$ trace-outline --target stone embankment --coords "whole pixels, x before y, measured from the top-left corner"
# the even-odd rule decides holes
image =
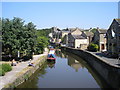
[[[111,63],[107,60],[104,60],[106,59],[100,57],[100,56],[95,55],[95,54],[88,51],[79,50],[74,48],[62,47],[60,48],[65,51],[70,52],[79,56],[85,60],[91,67],[92,68],[98,72],[98,73],[111,87],[116,88],[120,88],[120,66],[118,65],[114,65],[116,64]]]
[[[27,80],[36,70],[41,68],[41,66],[45,63],[48,52],[48,51],[46,48],[44,54],[38,55],[34,55],[33,58],[32,62],[34,63],[34,67],[30,66],[28,66],[28,63],[29,61],[18,63],[18,65],[17,66],[13,66],[13,67],[12,71],[9,72],[4,75],[6,76],[0,76],[0,89],[8,88],[12,88],[11,89],[16,87],[20,84]]]

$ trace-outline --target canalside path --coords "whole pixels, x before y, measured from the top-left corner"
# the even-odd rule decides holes
[[[112,58],[107,58],[109,57],[104,56],[104,54],[100,52],[90,52],[100,57],[101,59],[102,57],[102,61],[103,59],[105,63],[106,62],[110,64],[115,66],[120,67],[120,60]]]
[[[15,77],[17,74],[17,73],[21,72],[24,68],[28,67],[28,65],[29,61],[24,61],[26,62],[22,62],[18,64],[16,65],[18,66],[12,66],[12,71],[6,73],[5,76],[0,76],[0,90],[7,84],[13,82],[15,78]],[[48,54],[48,50],[46,48],[45,51],[43,54],[39,55],[34,55],[33,58],[32,62],[34,62],[40,58],[41,57]]]

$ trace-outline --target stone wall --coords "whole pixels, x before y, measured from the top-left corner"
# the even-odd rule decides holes
[[[86,51],[75,49],[63,47],[60,47],[65,51],[70,52],[79,56],[85,60],[88,64],[98,72],[98,75],[99,73],[102,78],[103,76],[103,78],[108,84],[109,85],[114,88],[120,88],[120,67],[117,67],[106,62],[99,57],[87,51]]]

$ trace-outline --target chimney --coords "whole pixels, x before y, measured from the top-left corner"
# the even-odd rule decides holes
[[[100,27],[97,27],[97,31],[99,28]]]
[[[92,28],[93,27],[90,27],[90,31]]]

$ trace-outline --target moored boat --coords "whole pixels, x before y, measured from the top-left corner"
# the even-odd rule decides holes
[[[56,60],[55,55],[55,49],[54,48],[50,48],[49,54],[48,55],[47,60]]]

